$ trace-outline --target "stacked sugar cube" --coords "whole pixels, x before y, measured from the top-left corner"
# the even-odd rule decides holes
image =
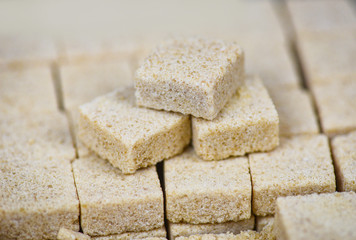
[[[244,77],[244,53],[237,43],[198,38],[181,38],[164,42],[151,53],[137,71],[135,86],[123,87],[81,106],[79,120],[79,137],[84,144],[100,157],[88,152],[73,164],[75,178],[82,207],[81,215],[83,232],[93,236],[99,235],[122,234],[128,232],[145,233],[149,236],[162,237],[154,231],[163,226],[163,197],[159,190],[158,176],[152,166],[164,159],[164,175],[166,202],[166,212],[169,223],[170,234],[172,238],[202,233],[216,233],[231,232],[236,234],[244,230],[253,229],[255,220],[251,210],[252,190],[247,153],[273,150],[279,143],[279,119],[274,105],[260,79],[252,76]],[[98,212],[95,197],[107,196],[107,201]],[[104,185],[118,173],[121,177],[115,181],[115,186],[122,186],[117,189]],[[136,199],[139,209],[133,202],[126,199]],[[121,206],[118,214],[116,209],[120,201]],[[106,216],[100,221],[94,221],[101,216]],[[114,199],[117,194],[124,196]]]

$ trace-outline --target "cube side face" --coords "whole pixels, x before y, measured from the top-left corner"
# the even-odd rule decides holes
[[[183,222],[195,224],[210,223],[221,223],[229,221],[237,221],[250,218],[251,214],[250,206],[251,202],[250,192],[240,193],[229,193],[216,191],[208,193],[182,193],[166,194],[167,202],[166,201],[167,211],[167,219],[171,222],[176,223]]]
[[[103,236],[128,232],[138,232],[147,231],[162,227],[164,225],[163,200],[162,196],[144,196],[144,199],[122,199],[122,203],[94,203],[86,204],[85,202],[81,204],[81,223],[84,233],[93,236]]]
[[[114,138],[98,125],[95,121],[91,121],[86,114],[81,111],[79,121],[79,138],[84,144],[103,158],[108,160],[112,165],[120,169],[125,173],[132,173],[136,171],[138,167],[134,161],[129,156],[129,150],[127,146],[119,140]]]
[[[252,177],[253,191],[253,212],[259,216],[265,216],[270,214],[274,214],[276,199],[281,196],[302,195],[313,193],[319,193],[334,192],[336,189],[335,176],[327,140],[326,136],[320,135],[310,136],[288,138],[283,138],[281,146],[272,152],[266,153],[252,154],[249,156],[250,162],[250,169]],[[299,148],[299,155],[293,156]]]
[[[131,153],[132,158],[138,168],[145,167],[156,164],[156,163],[169,158],[178,154],[182,152],[185,147],[189,144],[191,136],[190,118],[189,116],[185,116],[180,119],[173,125],[154,135],[146,139],[139,140],[133,147]]]
[[[17,212],[11,212],[0,214],[0,235],[1,239],[56,239],[58,230],[62,227],[75,231],[79,231],[79,208],[78,204],[67,206],[64,208],[52,209],[49,213],[47,209],[38,210],[28,213],[24,210]]]
[[[220,41],[213,41],[193,38],[187,39],[173,40],[165,44],[160,45],[146,60],[142,66],[137,70],[135,83],[137,104],[141,106],[162,110],[180,112],[184,114],[190,114],[196,117],[201,117],[210,120],[214,119],[221,109],[243,81],[243,70],[244,58],[242,50],[235,44],[227,44]]]
[[[73,170],[81,206],[81,223],[85,233],[94,236],[103,236],[128,232],[135,232],[146,231],[162,227],[164,222],[163,203],[163,195],[155,167],[140,170],[132,175],[125,175],[119,170],[114,167],[104,160],[93,155],[91,157],[78,159],[73,164]]]
[[[275,119],[263,119],[259,121],[247,122],[241,123],[230,128],[226,128],[222,131],[217,129],[208,133],[200,133],[199,128],[199,124],[196,124],[193,119],[193,145],[197,154],[205,160],[217,160],[224,159],[230,156],[241,156],[251,152],[264,151],[268,151],[273,149],[279,145],[279,121],[276,113]]]

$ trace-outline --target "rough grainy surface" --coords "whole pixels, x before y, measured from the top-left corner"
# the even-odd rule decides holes
[[[196,224],[203,223],[220,223],[228,221],[236,221],[251,218],[251,185],[247,159],[245,157],[233,158],[222,161],[203,161],[195,154],[193,149],[189,148],[182,154],[164,162],[164,170],[166,202],[166,209],[167,219],[171,222],[176,223],[183,222]]]
[[[49,67],[23,68],[22,67],[12,68],[0,66],[0,112],[4,114],[15,113],[28,113],[49,111],[53,111],[57,109],[55,91]]]
[[[274,229],[278,239],[285,240],[302,240],[306,239],[310,240],[323,239],[343,239],[347,240],[356,239],[356,234],[355,230],[356,226],[356,215],[354,214],[356,211],[356,193],[352,192],[344,193],[314,194],[305,196],[297,196],[281,198],[278,198],[275,218]]]
[[[204,234],[220,234],[228,232],[234,234],[238,234],[242,231],[251,230],[254,228],[255,219],[253,214],[250,219],[243,220],[235,222],[230,221],[230,222],[219,223],[215,224],[200,224],[178,223],[169,223],[168,228],[169,226],[170,239],[174,240],[176,238],[182,236],[186,237],[191,235]]]
[[[57,239],[60,240],[89,240],[91,239],[90,236],[86,235],[82,233],[78,232],[63,228],[60,228],[59,233],[58,231]]]
[[[235,235],[231,233],[219,234],[202,234],[192,235],[188,237],[179,237],[175,239],[180,240],[274,240],[277,238],[276,237],[273,230],[273,226],[272,224],[268,224],[261,232],[252,231],[250,230],[241,232],[240,234]]]
[[[166,231],[164,227],[161,228],[152,230],[141,232],[130,232],[114,235],[97,237],[93,237],[92,239],[99,240],[130,240],[134,239],[157,240],[161,240],[166,239]]]
[[[340,0],[336,1],[332,0],[314,0],[312,1],[287,1],[288,9],[292,18],[292,20],[297,32],[310,31],[329,31],[343,29],[355,29],[356,17],[353,11],[351,2],[346,0]]]
[[[201,117],[209,120],[214,119],[240,85],[242,85],[244,76],[244,58],[242,50],[237,44],[224,42],[220,40],[214,40],[199,38],[177,38],[165,42],[158,46],[147,58],[137,71],[135,84],[137,89],[136,94],[138,105],[152,108],[191,114],[196,117]]]
[[[173,156],[183,151],[184,147],[190,142],[191,130],[189,117],[178,113],[167,112],[137,107],[135,104],[134,89],[130,87],[126,88],[121,88],[104,96],[97,98],[91,102],[80,107],[79,134],[80,139],[91,149],[103,158],[108,160],[125,173],[133,173],[139,168],[146,167]]]
[[[125,175],[119,170],[114,167],[108,162],[93,155],[88,157],[77,160],[73,163],[73,170],[76,184],[81,205],[81,225],[84,233],[93,236],[103,236],[128,232],[136,232],[147,231],[158,228],[163,227],[163,195],[155,167],[137,171],[134,175]]]
[[[73,230],[79,231],[79,206],[71,168],[70,160],[74,158],[74,150],[71,143],[67,125],[64,116],[58,113],[50,115],[41,114],[21,116],[1,116],[0,121],[1,136],[0,141],[0,239],[55,239],[61,226]]]
[[[275,212],[275,202],[278,196],[301,195],[316,193],[331,192],[335,191],[335,177],[327,137],[323,135],[317,135],[313,136],[303,136],[288,138],[281,138],[281,145],[276,149],[268,153],[257,153],[249,155],[251,176],[252,176],[253,192],[252,208],[254,213],[258,216],[266,216]]]
[[[356,132],[348,133],[350,134],[335,137],[331,142],[332,150],[334,158],[334,163],[337,180],[338,191],[356,191]]]
[[[316,116],[314,112],[310,95],[306,91],[299,89],[292,89],[288,90],[274,89],[269,92],[277,110],[279,118],[279,132],[280,136],[286,136],[286,137],[303,134],[315,134],[319,133],[318,122],[317,124]]]
[[[324,133],[325,133],[329,136],[333,136],[337,134],[341,134],[349,132],[356,129],[356,90],[356,81],[352,81],[355,79],[351,79],[347,82],[336,81],[332,83],[322,85],[314,86],[313,91],[320,118],[322,128]]]
[[[70,135],[67,121],[64,115],[58,112],[46,112],[48,113],[24,114],[26,115],[12,114],[4,116],[0,116],[0,130],[1,134],[0,143],[0,148],[12,154],[22,153],[26,155],[36,156],[36,159],[30,161],[40,160],[44,157],[56,159],[63,159],[67,161],[72,161],[75,157],[75,153]]]
[[[273,103],[261,81],[254,77],[248,77],[244,85],[239,90],[229,101],[223,109],[214,120],[209,121],[199,118],[192,118],[193,144],[194,148],[198,155],[205,160],[218,160],[233,156],[243,155],[250,152],[265,151],[271,150],[279,144],[279,120],[277,112]]]
[[[61,81],[63,92],[63,99],[66,109],[70,110],[75,109],[80,105],[90,101],[99,96],[113,91],[115,88],[127,86],[133,84],[130,66],[127,61],[121,60],[123,61],[109,61],[80,64],[64,64],[60,66]]]
[[[272,225],[274,220],[274,216],[267,216],[263,217],[260,216],[256,217],[256,231],[260,232],[261,231],[269,224],[271,224]]]
[[[310,87],[314,87],[314,85],[319,85],[325,83],[331,83],[333,82],[338,84],[342,81],[346,81],[348,79],[356,79],[356,71],[353,63],[356,61],[356,26],[354,31],[335,31],[323,33],[307,33],[301,34],[298,38],[298,47],[302,61],[303,67],[306,73],[307,81]]]
[[[0,38],[0,64],[6,64],[14,66],[20,66],[24,65],[35,66],[41,65],[42,66],[48,65],[50,60],[53,60],[57,57],[55,43],[50,39],[44,39],[32,37],[16,36],[8,36],[2,35]]]

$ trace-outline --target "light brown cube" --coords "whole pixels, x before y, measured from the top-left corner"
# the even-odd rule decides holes
[[[356,71],[353,63],[356,61],[356,28],[352,31],[347,30],[343,31],[333,31],[322,33],[304,33],[299,35],[297,41],[299,53],[301,57],[303,69],[305,69],[307,82],[310,87],[327,83],[335,83],[339,84],[343,81],[356,78]]]
[[[281,138],[281,145],[276,149],[267,153],[257,153],[249,155],[250,166],[253,188],[253,192],[252,209],[256,216],[266,216],[275,212],[275,202],[277,197],[293,195],[304,195],[312,193],[322,193],[335,191],[335,176],[327,137],[323,135],[315,135],[313,136],[301,136],[289,138]]]
[[[277,239],[288,240],[302,240],[306,239],[310,240],[323,239],[343,239],[347,240],[356,239],[356,234],[355,230],[356,224],[356,215],[354,214],[356,211],[356,193],[352,192],[346,193],[337,193],[319,194],[313,194],[305,196],[293,196],[277,199],[277,205],[274,226],[277,237]]]
[[[210,120],[214,119],[240,85],[242,85],[244,76],[244,58],[242,50],[237,44],[224,42],[220,40],[214,40],[199,38],[177,38],[165,42],[158,46],[147,58],[136,73],[136,81],[135,81],[137,104],[141,106],[178,112],[204,118]]]
[[[80,107],[79,134],[81,141],[100,156],[105,159],[109,160],[112,165],[119,168],[124,173],[134,173],[137,169],[155,164],[158,162],[171,157],[183,151],[184,147],[190,142],[191,133],[189,116],[185,116],[178,113],[166,112],[137,107],[135,104],[134,89],[131,87],[119,89],[113,92],[98,98]]]
[[[356,192],[356,130],[346,135],[334,137],[331,142],[332,150],[334,158],[334,163],[337,180],[338,191],[352,191]]]
[[[319,133],[319,129],[317,121],[316,116],[313,109],[311,98],[308,92],[300,89],[290,89],[288,90],[274,89],[269,92],[277,110],[279,118],[279,135],[288,137],[291,136],[303,134],[315,134]]]
[[[70,230],[64,228],[60,228],[60,229],[57,236],[57,240],[89,240],[91,239],[90,236],[87,235],[82,233]]]
[[[230,156],[240,156],[250,152],[265,151],[271,150],[279,145],[279,120],[277,112],[273,103],[261,81],[257,78],[253,77],[248,77],[245,83],[234,96],[230,99],[228,103],[214,120],[209,121],[199,118],[192,118],[193,145],[197,154],[205,160],[218,160],[226,158]]]
[[[323,132],[330,136],[346,133],[353,130],[356,130],[356,90],[356,81],[354,81],[356,78],[353,78],[346,82],[336,81],[327,84],[319,85],[313,87],[313,91],[316,104],[318,111]]]
[[[79,231],[79,203],[76,192],[71,166],[71,161],[75,156],[66,120],[64,116],[58,113],[48,114],[0,116],[0,131],[2,135],[0,141],[0,239],[55,239],[59,229],[63,227],[75,231]]]
[[[162,227],[164,223],[163,212],[163,195],[155,167],[140,170],[132,175],[123,175],[120,170],[115,168],[108,162],[93,155],[84,158],[80,158],[73,163],[73,170],[79,198],[81,205],[81,225],[84,233],[93,236],[102,236],[132,232],[138,232],[147,231]]]
[[[187,237],[191,235],[204,234],[218,234],[227,233],[238,234],[242,231],[251,230],[254,228],[255,219],[253,214],[250,219],[242,220],[235,222],[231,221],[222,223],[209,224],[200,224],[178,223],[169,223],[169,227],[170,239],[175,239],[182,236]]]
[[[294,25],[296,29],[297,33],[306,31],[313,32],[323,32],[336,30],[343,29],[347,30],[351,29],[355,29],[356,17],[353,11],[352,3],[346,0],[340,0],[336,1],[332,0],[314,0],[312,1],[287,1],[287,5]]]
[[[262,80],[268,90],[275,88],[280,89],[280,88],[287,89],[295,89],[300,87],[301,83],[293,60],[291,51],[287,44],[274,41],[270,43],[264,38],[251,39],[251,37],[242,37],[238,42],[242,46],[245,51],[245,56],[246,74],[256,74],[263,77]]]
[[[206,161],[202,160],[195,154],[193,149],[190,148],[182,154],[164,162],[164,171],[166,202],[166,210],[167,218],[170,222],[175,223],[183,222],[196,224],[205,223],[220,223],[230,221],[237,221],[251,218],[251,185],[247,159],[244,157],[228,159],[224,161]]]
[[[130,232],[113,235],[106,236],[92,237],[93,240],[129,240],[133,239],[150,240],[162,240],[166,239],[166,231],[165,227],[161,227],[161,228],[140,232]]]
[[[29,113],[54,111],[57,109],[57,105],[54,86],[49,67],[20,68],[22,67],[14,68],[0,66],[0,112],[4,114],[17,113]]]

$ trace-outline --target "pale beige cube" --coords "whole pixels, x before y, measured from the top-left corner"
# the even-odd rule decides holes
[[[340,0],[336,1],[332,0],[324,0],[302,1],[298,1],[288,0],[287,3],[288,9],[294,25],[298,34],[299,32],[312,31],[329,31],[343,29],[348,30],[356,28],[356,18],[351,1],[345,0]]]
[[[286,240],[302,240],[306,239],[310,240],[323,239],[343,239],[347,240],[356,239],[356,234],[355,230],[356,226],[356,215],[354,214],[356,211],[356,193],[352,192],[346,193],[337,193],[321,194],[313,194],[305,196],[297,196],[281,198],[278,198],[274,226],[274,230],[277,236],[277,239]]]
[[[175,239],[182,236],[187,237],[191,235],[204,234],[220,234],[228,232],[234,234],[238,234],[242,231],[251,230],[254,228],[255,220],[253,214],[250,219],[242,220],[235,222],[231,221],[227,222],[211,224],[212,223],[202,224],[176,223],[168,223],[169,231],[170,235],[170,239],[174,240]]]
[[[337,179],[337,183],[338,191],[352,191],[356,192],[356,130],[346,135],[338,136],[332,139],[331,143],[334,160],[334,165]]]
[[[319,129],[310,94],[306,91],[301,89],[286,89],[282,90],[277,88],[270,91],[269,92],[277,110],[279,118],[279,135],[288,137],[291,136],[305,134],[315,134],[319,133]]]
[[[51,111],[55,111],[57,108],[55,89],[51,75],[50,68],[45,66],[41,67],[25,68],[27,67],[10,67],[0,66],[0,112],[4,114],[15,113],[30,113]]]
[[[164,223],[163,212],[163,194],[155,167],[140,170],[132,175],[125,175],[119,170],[115,168],[108,162],[93,155],[76,160],[73,164],[73,171],[80,202],[81,214],[81,226],[84,233],[93,236],[102,236],[132,232],[138,232],[147,231],[162,227]]]
[[[74,231],[64,228],[60,228],[60,229],[57,236],[57,240],[90,240],[91,238],[91,237],[85,234],[78,232]]]
[[[92,237],[92,239],[97,240],[129,240],[133,239],[150,240],[161,240],[166,239],[166,229],[163,227],[160,228],[141,232],[130,232],[113,235],[106,236]]]
[[[339,83],[346,80],[356,78],[356,71],[353,63],[356,61],[356,29],[352,31],[334,31],[322,33],[304,33],[299,35],[297,43],[302,65],[305,70],[307,81],[309,87],[326,83]]]
[[[205,161],[201,159],[195,154],[193,149],[189,148],[182,154],[164,162],[164,171],[166,202],[166,210],[167,218],[170,222],[175,223],[183,222],[196,224],[205,223],[220,223],[230,221],[237,221],[251,218],[251,184],[247,158],[243,157],[229,159],[222,161]]]
[[[256,74],[262,77],[262,81],[268,90],[272,88],[294,89],[299,88],[301,84],[292,55],[290,47],[288,47],[287,43],[273,42],[266,42],[266,39],[262,38],[240,37],[238,43],[242,46],[245,51],[245,56],[246,74]]]
[[[141,106],[178,112],[204,118],[210,120],[214,119],[230,98],[242,84],[244,79],[244,57],[242,49],[235,42],[225,42],[221,40],[215,40],[200,38],[175,38],[177,39],[168,40],[158,46],[146,59],[137,71],[135,84],[136,92],[137,104]]]
[[[247,77],[245,83],[231,99],[215,119],[210,121],[199,118],[192,118],[193,145],[197,154],[205,160],[218,160],[226,158],[230,156],[240,156],[250,152],[267,151],[271,150],[278,146],[279,142],[279,120],[277,112],[273,103],[260,79],[253,77]]]
[[[356,77],[351,79],[347,82],[335,81],[328,84],[318,85],[313,88],[313,92],[314,96],[320,119],[322,129],[328,136],[332,136],[349,132],[356,129],[356,81]]]
[[[129,86],[133,84],[131,67],[128,61],[122,60],[118,61],[106,61],[90,63],[73,64],[64,64],[60,65],[60,74],[63,96],[64,107],[68,110],[74,110],[80,105],[90,101],[99,96],[110,92],[119,87]]]
[[[49,66],[50,62],[57,58],[57,50],[53,39],[30,36],[1,35],[0,40],[0,65],[23,66],[25,65],[30,67],[37,66]]]
[[[55,239],[61,226],[71,230],[79,231],[79,203],[76,192],[71,165],[71,160],[75,157],[70,135],[65,117],[57,112],[52,114],[20,115],[8,115],[0,117],[0,131],[2,135],[0,141],[0,239]]]
[[[253,194],[252,207],[253,213],[258,216],[264,216],[274,214],[275,210],[275,202],[277,197],[293,195],[304,195],[312,193],[319,193],[332,192],[336,191],[334,170],[327,138],[325,135],[315,135],[313,136],[300,136],[289,138],[281,138],[281,145],[276,149],[267,153],[255,153],[249,155]]]
[[[263,216],[265,217],[260,216],[256,217],[256,231],[260,232],[261,231],[267,226],[270,224],[272,225],[274,221],[274,216],[270,215],[272,216]]]
[[[106,95],[97,98],[91,102],[80,107],[79,131],[79,136],[82,142],[101,157],[110,161],[111,164],[126,173],[134,173],[137,169],[155,164],[182,152],[185,146],[190,142],[191,130],[189,117],[178,113],[160,111],[137,107],[135,103],[134,90],[132,87],[128,87],[119,89]]]

